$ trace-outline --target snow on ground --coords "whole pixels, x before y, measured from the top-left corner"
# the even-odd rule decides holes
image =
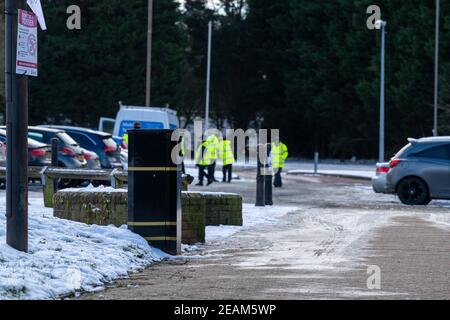
[[[186,168],[186,174],[193,176],[195,178],[194,183],[198,183],[198,169],[196,168]],[[223,177],[222,170],[221,168],[217,168],[214,175],[216,180],[221,181],[222,181]],[[233,180],[238,181],[240,180],[240,178],[237,174],[233,173],[232,176]],[[204,182],[206,182],[206,177],[205,180]]]
[[[335,160],[320,160],[318,167],[319,170],[342,170],[349,171],[347,170],[364,171],[375,171],[376,161],[370,162],[360,163],[346,162],[342,162]],[[314,161],[309,160],[304,160],[294,159],[288,158],[286,165],[286,170],[314,170]]]
[[[6,221],[4,215],[0,215],[0,299],[52,299],[72,294],[80,290],[91,291],[101,289],[105,283],[120,278],[127,277],[128,273],[138,271],[153,262],[169,257],[160,251],[149,246],[143,238],[128,231],[126,227],[118,228],[112,226],[106,227],[94,226],[53,218],[52,209],[43,208],[42,198],[30,197],[29,209],[29,253],[20,253],[6,245],[5,225]],[[3,191],[0,195],[0,212],[5,212],[5,194]]]
[[[243,227],[235,226],[206,226],[206,242],[215,241],[231,236],[236,233],[242,231],[247,230],[251,227],[260,224],[276,224],[279,220],[279,218],[285,215],[290,212],[296,211],[298,209],[294,207],[282,207],[278,206],[270,207],[256,207],[250,204],[243,204]]]
[[[326,207],[325,203],[317,202],[317,206],[306,207],[300,206],[297,211],[284,221],[290,221],[299,227],[294,229],[288,228],[267,233],[266,238],[270,239],[271,249],[260,253],[256,253],[236,265],[246,269],[273,269],[283,268],[289,270],[304,270],[310,272],[306,277],[323,277],[323,272],[330,272],[355,269],[365,263],[364,259],[367,255],[368,242],[380,228],[395,224],[394,218],[401,217],[414,217],[421,218],[432,223],[437,227],[450,229],[450,201],[433,201],[429,208],[408,210],[396,200],[394,196],[374,194],[370,186],[355,185],[343,187],[339,193],[329,195],[325,201],[333,203],[340,203],[339,207]],[[355,208],[355,202],[366,204]]]
[[[353,178],[359,178],[366,179],[368,180],[372,178],[376,175],[374,170],[350,170],[343,168],[344,169],[334,170],[318,170],[318,175],[327,175],[344,177]],[[310,174],[310,175],[314,173],[314,170],[291,170],[290,169],[289,174]]]
[[[154,262],[169,258],[173,258],[154,248],[150,247],[144,239],[127,230],[126,226],[119,228],[112,226],[92,226],[53,217],[52,209],[44,208],[41,193],[31,192],[29,200],[29,253],[21,253],[6,245],[6,217],[0,215],[0,300],[9,299],[55,299],[82,291],[94,291],[103,289],[105,284],[117,279],[127,277],[130,272],[137,272]],[[244,204],[244,227],[223,226],[207,227],[207,241],[219,240],[258,224],[267,223],[276,223],[278,218],[297,209],[288,207],[271,207],[259,208]],[[97,188],[89,187],[80,190],[89,192],[93,191],[117,192],[113,189],[103,187]],[[0,211],[5,213],[5,192],[0,192]],[[196,246],[183,246],[183,252],[198,251]]]

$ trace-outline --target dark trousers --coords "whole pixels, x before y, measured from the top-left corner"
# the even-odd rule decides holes
[[[210,181],[210,179],[209,175],[206,171],[207,168],[209,168],[209,166],[198,165],[199,171],[199,181],[202,185],[205,177],[207,178],[208,184]]]
[[[229,184],[232,180],[232,164],[228,164],[230,165],[224,165],[222,169],[223,175],[223,182],[228,182]]]
[[[208,166],[208,173],[210,180],[215,181],[216,181],[215,177],[215,173],[216,163],[215,161],[214,163]]]
[[[184,161],[181,163],[181,166],[182,174],[186,174],[185,166]]]
[[[282,174],[282,168],[279,168],[275,174],[274,181],[274,187],[279,188],[281,188],[283,184],[282,181],[281,172]]]

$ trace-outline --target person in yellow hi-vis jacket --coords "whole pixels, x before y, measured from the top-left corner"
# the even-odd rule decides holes
[[[206,171],[210,166],[212,162],[210,157],[207,151],[207,147],[208,143],[204,140],[201,145],[197,148],[195,155],[195,159],[196,165],[199,169],[199,182],[196,186],[203,186],[203,181],[206,176],[207,180],[207,185],[209,185],[214,182],[213,181],[210,176],[209,172],[207,173]]]
[[[218,182],[215,178],[215,173],[216,163],[218,156],[218,150],[220,146],[218,137],[216,135],[212,134],[207,138],[206,143],[206,152],[207,156],[211,161],[210,165],[208,167],[208,174],[210,178],[211,178],[213,182]]]
[[[281,173],[285,166],[285,162],[288,157],[288,149],[286,145],[280,141],[279,141],[272,143],[271,152],[271,159],[273,170],[275,174],[274,181],[274,187],[277,188],[281,188],[283,184],[282,181]]]
[[[223,180],[224,184],[226,182],[231,183],[232,179],[232,167],[235,162],[234,154],[232,150],[231,143],[231,141],[227,140],[225,136],[221,142],[220,141],[219,154],[219,158],[221,159],[223,167],[222,169],[223,173]]]

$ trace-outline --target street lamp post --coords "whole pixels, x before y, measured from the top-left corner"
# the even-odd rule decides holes
[[[435,40],[435,68],[434,91],[434,120],[433,135],[438,137],[438,106],[439,100],[438,102],[439,79],[439,43],[440,21],[440,0],[436,0],[436,22],[435,27],[436,25]]]
[[[380,92],[380,118],[379,141],[379,161],[384,163],[385,159],[385,38],[386,32],[385,30],[387,23],[386,21],[378,20],[375,24],[376,29],[381,30],[381,59]]]
[[[209,120],[210,98],[210,93],[211,71],[211,65],[212,43],[212,21],[210,21],[208,25],[208,42],[207,63],[207,70],[206,87],[206,91],[205,112],[205,130],[208,130],[209,126]]]
[[[148,19],[147,42],[147,56],[146,79],[146,105],[147,107],[151,107],[151,93],[152,59],[152,48],[153,26],[153,0],[149,0],[148,3]]]
[[[26,75],[20,75],[16,74],[16,62],[18,21],[18,9],[25,9],[26,5],[26,0],[6,0],[5,5],[5,13],[6,17],[5,30],[5,55],[6,65],[5,80],[7,127],[7,161],[6,184],[6,202],[7,232],[6,236],[7,244],[17,250],[26,252],[28,248],[28,146],[27,138],[28,114],[28,80]]]

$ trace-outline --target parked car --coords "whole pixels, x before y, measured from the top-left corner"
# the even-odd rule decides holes
[[[58,158],[59,164],[60,167],[75,168],[85,168],[87,165],[82,149],[76,141],[72,139],[69,135],[62,130],[58,129],[52,129],[40,127],[28,127],[28,134],[29,138],[33,139],[40,142],[51,146],[51,142],[53,138],[59,138]]]
[[[39,142],[32,139],[28,139],[28,165],[31,166],[40,167],[50,165],[51,157],[51,151],[49,147],[45,144]],[[0,129],[0,142],[2,143],[4,155],[6,156],[6,151],[7,137],[6,130]],[[5,161],[6,163],[6,158]]]
[[[125,137],[112,136],[113,140],[121,147],[121,150],[127,150],[128,148],[128,146],[124,138]]]
[[[432,199],[450,199],[450,137],[431,137],[433,138],[410,139],[408,144],[398,152],[390,162],[390,169],[386,176],[386,193],[397,194],[402,203],[409,205],[428,205]]]
[[[84,157],[87,163],[87,168],[90,169],[101,169],[101,165],[99,157],[96,153],[82,148]]]
[[[50,165],[51,161],[51,151],[49,147],[45,144],[36,141],[32,139],[28,139],[28,166],[41,167],[45,166]],[[6,153],[7,137],[6,130],[0,128],[0,165],[6,167]],[[5,180],[0,178],[0,189],[5,189]]]
[[[121,149],[113,139],[111,134],[84,128],[65,126],[44,126],[48,128],[63,130],[73,138],[81,147],[94,152],[98,155],[100,159],[101,167],[105,169],[120,168],[122,167],[121,158]]]
[[[123,169],[126,170],[128,170],[128,149],[122,149],[121,151],[121,155],[120,157]]]
[[[377,163],[376,166],[376,176],[372,178],[372,182],[373,190],[377,193],[386,193],[387,191],[386,181],[387,173],[389,172],[390,168],[390,164],[388,163]]]
[[[6,144],[4,142],[0,141],[0,164],[1,166],[5,166],[6,162]]]

